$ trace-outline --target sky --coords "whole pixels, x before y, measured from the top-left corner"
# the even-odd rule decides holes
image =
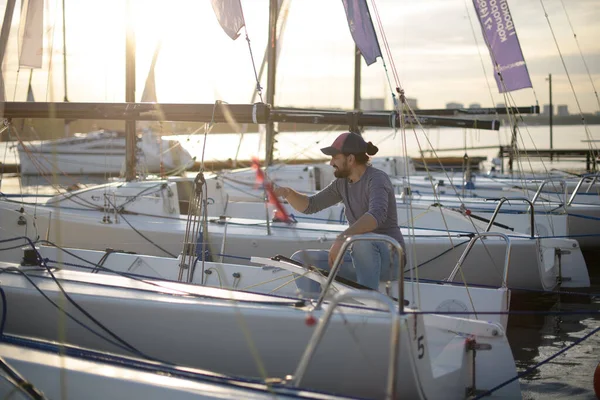
[[[493,78],[492,65],[470,0],[368,0],[376,24],[379,17],[385,36],[378,30],[380,45],[389,47],[391,53],[369,67],[362,63],[362,98],[383,97],[391,108],[391,87],[395,86],[395,75],[408,97],[417,98],[419,108],[444,108],[447,102],[478,103],[485,107],[507,102],[522,106],[548,103],[548,74],[552,74],[553,104],[567,104],[571,114],[600,112],[600,105],[594,92],[600,88],[600,6],[599,0],[508,0],[534,88],[511,92],[508,99],[499,93]],[[208,0],[130,0],[133,8],[137,47],[136,96],[140,100],[155,46],[160,38],[162,45],[156,68],[157,101],[167,103],[212,103],[217,100],[233,103],[250,103],[256,87],[255,73],[262,61],[267,41],[268,0],[241,0],[247,26],[235,42],[220,29]],[[275,106],[351,108],[353,101],[354,47],[341,0],[292,0],[282,41],[277,73]],[[125,97],[125,0],[65,0],[67,72],[67,92],[70,101],[121,102]],[[45,39],[44,68],[33,70],[32,81],[36,101],[63,101],[62,0],[45,0]],[[18,1],[3,67],[8,100],[25,101],[30,69],[18,68],[17,41],[19,5]],[[7,0],[1,0],[0,6],[3,11]],[[266,87],[266,74],[261,84]]]

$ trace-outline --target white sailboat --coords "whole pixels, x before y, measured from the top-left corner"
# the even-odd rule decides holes
[[[481,191],[479,185],[466,189],[453,186],[445,174],[424,175],[416,172],[411,161],[406,169],[402,157],[391,157],[383,158],[373,157],[373,166],[388,172],[399,195],[398,213],[399,219],[407,215],[405,208],[413,208],[419,219],[399,220],[400,225],[439,229],[445,224],[436,213],[425,214],[422,207],[429,208],[434,204],[463,211],[470,210],[471,219],[456,220],[450,212],[444,217],[455,222],[446,221],[449,229],[473,231],[473,218],[487,223],[494,217],[495,226],[523,233],[547,237],[576,239],[578,244],[575,248],[593,248],[600,243],[600,208],[598,204],[574,201],[581,192],[589,201],[595,194],[590,189],[593,178],[582,178],[574,182],[570,197],[566,191],[569,184],[564,178],[537,182],[538,185],[524,191],[514,188],[515,182],[511,185],[494,181],[494,188]],[[333,179],[331,169],[322,165],[274,165],[267,169],[272,180],[306,193],[314,192],[322,188]],[[249,169],[220,173],[222,184],[226,189],[231,207],[237,207],[235,201],[256,201],[262,198],[260,191],[254,190],[254,172]],[[343,212],[338,208],[328,216],[317,216],[312,221],[343,222]],[[546,189],[563,189],[561,193],[552,192],[544,194]],[[534,211],[533,228],[530,208]],[[502,201],[501,207],[496,211],[497,205]],[[302,220],[309,220],[312,216],[307,216]]]
[[[118,174],[124,170],[125,156],[125,137],[120,132],[100,130],[83,134],[76,134],[72,137],[44,141],[34,144],[22,143],[17,146],[20,162],[20,172],[24,175],[42,175],[54,172],[61,172],[67,174]],[[179,142],[162,138],[155,132],[145,129],[139,136],[137,157],[139,168],[148,172],[159,173],[167,171],[182,171],[192,166],[193,160],[188,151],[183,148]]]
[[[108,248],[131,251],[142,254],[176,257],[182,250],[187,224],[183,217],[166,218],[124,214],[107,214],[96,211],[83,212],[66,208],[38,207],[27,206],[1,201],[0,205],[2,226],[2,239],[28,236],[32,239],[45,238],[62,246],[87,249],[104,250]],[[291,226],[281,222],[268,222],[264,220],[232,218],[215,218],[209,220],[205,234],[210,252],[228,262],[248,264],[251,256],[271,257],[276,254],[288,256],[301,249],[328,249],[337,236],[345,229],[342,225],[307,223],[300,222]],[[512,287],[552,290],[558,283],[558,276],[572,278],[564,280],[576,285],[589,285],[589,279],[580,259],[565,257],[558,260],[553,242],[547,245],[526,235],[511,234],[512,255],[508,285]],[[470,233],[402,229],[403,234],[415,251],[409,255],[411,268],[418,271],[420,277],[441,280],[449,275],[469,239]],[[501,286],[503,277],[501,272],[507,244],[504,238],[495,237],[484,242],[478,241],[464,267],[466,281],[471,284]],[[3,259],[18,262],[22,256],[20,247],[28,243],[22,239],[11,244],[12,250],[1,251]],[[155,206],[162,211],[164,203],[156,202]],[[152,196],[152,203],[158,198]]]
[[[298,277],[307,277],[325,285],[329,273],[313,267],[308,268],[279,255],[270,258],[256,257],[251,258],[252,265],[202,261],[196,258],[190,266],[189,259],[184,257],[172,258],[148,256],[116,251],[110,252],[76,249],[68,249],[41,245],[33,249],[24,249],[23,266],[40,266],[39,259],[44,260],[49,267],[76,271],[125,276],[147,279],[158,279],[176,282],[187,282],[207,286],[251,292],[295,297],[309,295],[298,288],[297,281]],[[501,312],[509,312],[510,294],[506,286],[495,288],[484,288],[447,282],[412,281],[407,279],[404,283],[405,303],[406,307],[416,307],[426,310],[447,310],[448,302],[452,303],[453,311],[473,312],[473,315],[465,315],[464,318],[472,318],[478,311],[495,309]],[[331,283],[335,293],[362,288],[351,280],[341,278]],[[397,298],[398,294],[398,281],[380,281],[379,292]],[[486,320],[500,323],[506,329],[509,315],[486,315]],[[508,264],[504,262],[504,273],[508,273]],[[510,257],[509,250],[506,257]]]
[[[119,356],[64,344],[19,336],[4,335],[0,347],[0,375],[3,379],[0,385],[0,394],[5,398],[38,400],[67,398],[90,399],[124,398],[133,399],[234,399],[318,399],[342,400],[347,398],[320,392],[313,392],[303,388],[285,387],[281,385],[268,385],[255,380],[243,379],[196,369],[178,367],[129,357]]]
[[[571,204],[600,204],[600,186],[598,182],[598,174],[588,174],[576,179],[571,177],[542,174],[536,178],[504,177],[496,177],[492,175],[485,176],[472,174],[465,179],[465,174],[445,174],[435,173],[425,179],[435,182],[443,182],[448,191],[454,190],[464,197],[495,198],[503,196],[508,197],[526,197],[532,200],[536,197],[553,202],[563,202]],[[431,192],[431,184],[423,180],[423,176],[413,176],[408,179],[408,183],[416,190],[420,190],[426,193]]]
[[[61,337],[76,345],[122,354],[132,353],[187,366],[209,369],[216,372],[254,377],[280,377],[294,384],[311,389],[372,398],[387,398],[390,391],[397,397],[419,398],[460,398],[489,389],[515,376],[515,366],[502,325],[486,321],[420,313],[415,309],[402,307],[399,314],[396,305],[387,296],[371,291],[353,290],[337,294],[329,301],[314,303],[310,301],[168,282],[124,278],[61,270],[29,269],[1,262],[7,309],[4,332],[55,340]],[[493,394],[500,396],[520,397],[519,385],[514,381]],[[348,301],[380,303],[385,311],[379,307],[347,304]],[[398,292],[399,303],[403,304],[404,292]],[[102,321],[102,332],[98,332],[97,321]],[[312,324],[315,318],[318,322],[316,331]],[[60,301],[67,294],[67,302]]]
[[[84,189],[49,199],[45,204],[29,205],[6,200],[0,201],[1,239],[26,236],[33,240],[45,239],[66,247],[100,250],[110,248],[131,251],[141,254],[176,257],[183,249],[182,243],[188,228],[186,215],[180,215],[181,208],[187,208],[191,193],[189,180],[171,179],[167,181],[154,181],[115,183]],[[291,226],[284,223],[259,220],[260,215],[265,215],[265,206],[259,202],[239,204],[227,201],[228,193],[219,180],[207,179],[204,189],[209,200],[207,222],[205,235],[210,253],[227,262],[248,264],[251,256],[271,257],[276,254],[288,256],[301,249],[328,249],[335,238],[344,228],[338,223],[342,210],[324,211],[318,218],[331,220],[336,213],[338,224],[299,222]],[[590,286],[586,265],[576,241],[565,239],[539,239],[528,235],[495,228],[510,240],[512,248],[508,286],[513,287],[552,290],[559,282],[566,286],[577,287]],[[423,278],[442,280],[448,277],[473,232],[485,231],[485,224],[469,221],[467,217],[455,213],[445,214],[453,232],[444,231],[438,210],[428,207],[415,210],[437,222],[438,229],[423,228],[414,230],[403,229],[403,234],[409,244],[409,265]],[[467,271],[465,278],[468,283],[499,286],[503,283],[501,270],[504,260],[506,245],[505,238],[496,238],[477,242],[465,267]],[[2,259],[17,262],[21,259],[20,249],[0,253]],[[237,215],[256,218],[219,218],[220,215]],[[406,209],[402,208],[401,216],[406,216]],[[463,230],[469,226],[479,229]]]
[[[492,219],[497,226],[504,227],[515,231],[547,238],[566,238],[576,241],[577,247],[585,250],[595,248],[600,242],[600,205],[589,204],[542,201],[538,199],[533,201],[523,197],[511,196],[506,193],[497,193],[503,197],[489,198],[457,197],[452,195],[450,190],[445,194],[430,195],[412,192],[411,204],[430,204],[437,203],[446,207],[464,212],[469,209],[471,218],[477,218],[486,223]]]
[[[60,271],[62,282],[78,303],[118,330],[136,348],[195,363],[206,363],[224,369],[240,368],[252,376],[257,376],[256,360],[241,345],[248,336],[259,337],[259,354],[266,354],[266,366],[276,377],[286,374],[292,358],[298,359],[300,344],[308,339],[303,323],[302,305],[279,303],[271,296],[264,298],[264,305],[253,295],[250,304],[223,298],[237,296],[235,292],[221,292],[222,298],[214,300],[214,292],[202,292],[203,297],[177,296],[144,289],[136,283]],[[476,389],[488,389],[514,375],[514,367],[504,334],[492,324],[438,316],[422,316],[416,312],[404,314],[401,301],[400,352],[384,348],[383,332],[394,324],[383,317],[381,311],[344,306],[344,315],[334,314],[332,339],[325,337],[321,347],[328,350],[315,368],[304,376],[311,387],[333,387],[333,391],[356,393],[361,389],[380,398],[387,386],[382,378],[391,370],[385,367],[386,355],[402,356],[393,366],[399,368],[393,378],[400,388],[398,394],[407,397],[432,397],[459,398],[478,393]],[[94,192],[87,201],[100,206],[103,228],[96,230],[70,222],[85,219],[84,213],[73,213],[65,219],[69,212],[67,208],[56,207],[44,209],[29,208],[6,214],[12,232],[29,234],[61,241],[63,237],[70,241],[95,240],[94,246],[137,244],[118,227],[128,215],[119,213],[118,192]],[[25,278],[17,274],[11,265],[5,275],[11,275],[6,287],[11,310],[7,322],[7,329],[43,335],[66,334],[70,339],[101,347],[99,338],[86,339],[87,331],[69,321],[63,327],[61,318],[52,312]],[[234,229],[235,223],[253,224],[253,221],[224,219],[223,227],[202,232],[212,241],[234,246],[250,254],[255,252],[242,246],[259,247],[268,242],[251,229]],[[534,254],[538,257],[529,273],[537,274],[532,281],[537,285],[554,287],[557,278],[556,249],[545,249],[539,244],[527,247],[524,239],[516,239],[518,249],[513,254]],[[133,200],[144,198],[163,214],[171,214],[172,186],[147,186],[133,195]],[[512,247],[503,237],[492,237],[477,248],[481,255],[491,252],[496,261]],[[269,247],[287,250],[299,238],[296,233],[286,234],[282,225],[274,224],[269,236],[282,236],[284,241],[270,240]],[[164,232],[165,224],[158,229],[146,228],[156,220],[150,220],[139,233],[161,247],[174,239]],[[43,273],[32,279],[46,288],[51,298],[59,299],[64,293],[50,287],[56,283]],[[426,249],[444,251],[454,244],[451,237],[440,239],[431,234],[426,236],[437,245]],[[325,247],[334,230],[305,236],[311,240],[315,239]],[[348,350],[357,340],[369,354],[353,358]],[[477,264],[487,264],[486,274],[494,271],[490,262],[481,256],[469,272],[479,273]],[[518,384],[514,382],[504,389],[504,396],[519,397]],[[248,330],[236,329],[236,320],[240,315],[250,323]],[[225,253],[222,246],[213,246],[212,253]],[[327,319],[322,311],[315,310],[313,315]],[[372,393],[360,385],[375,385]],[[134,227],[146,217],[134,218]],[[465,340],[464,335],[474,336],[476,341]],[[317,229],[310,226],[296,225],[301,229]],[[101,215],[89,213],[90,221]],[[251,239],[242,235],[244,231],[252,233]],[[52,221],[52,213],[60,217]],[[545,254],[543,263],[539,254]],[[163,292],[173,288],[162,288]],[[233,236],[233,242],[226,239]]]

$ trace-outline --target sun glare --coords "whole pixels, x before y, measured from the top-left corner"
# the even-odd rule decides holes
[[[255,84],[244,33],[235,42],[226,36],[219,26],[209,1],[177,0],[167,2],[159,0],[108,0],[101,2],[86,0],[67,0],[65,6],[66,26],[67,88],[70,101],[98,101],[119,102],[125,100],[125,65],[126,27],[129,22],[134,28],[136,44],[136,99],[140,101],[154,54],[160,42],[160,50],[155,69],[155,78],[158,102],[212,102],[218,98],[232,102],[239,96],[239,101],[248,102]],[[34,93],[46,95],[49,86],[53,87],[51,98],[43,100],[61,101],[64,93],[63,75],[62,10],[60,0],[49,1],[44,19],[46,25],[44,68],[33,72]],[[16,82],[18,66],[16,33],[11,44],[9,81]],[[253,42],[259,64],[266,42],[266,30],[261,26]],[[23,99],[26,95],[29,71],[18,75],[17,97]],[[126,11],[128,3],[132,13],[128,20]],[[268,6],[263,11],[266,21]],[[269,4],[261,0],[260,4]],[[18,28],[17,22],[12,28]]]
[[[66,42],[63,47],[62,28],[62,0],[45,0],[44,60],[42,69],[31,70],[18,67],[18,50],[19,6],[15,11],[3,66],[7,99],[18,101],[26,99],[30,76],[36,101],[63,101],[65,86],[63,79],[63,54],[66,50],[68,100],[76,102],[121,102],[125,100],[126,6],[130,4],[136,40],[136,100],[140,102],[156,47],[160,42],[161,48],[154,71],[158,103],[209,103],[219,100],[235,103],[249,103],[256,90],[255,72],[260,69],[267,43],[269,0],[242,0],[246,25],[238,39],[233,41],[221,30],[209,0],[65,0]],[[490,78],[491,66],[483,40],[474,41],[472,27],[466,17],[464,4],[455,0],[431,0],[400,6],[396,0],[381,1],[380,14],[387,40],[380,43],[390,48],[391,56],[385,54],[386,68],[380,61],[361,71],[363,97],[390,98],[390,77],[395,66],[402,85],[409,96],[418,97],[420,107],[443,107],[448,101],[491,103],[500,102],[500,98],[490,101],[489,88],[485,81]],[[278,56],[275,104],[305,107],[351,107],[353,94],[354,46],[341,2],[337,0],[304,0],[290,2],[289,15]],[[547,21],[534,6],[517,2],[512,10],[519,25],[519,36],[530,74],[538,86],[546,87],[545,78],[550,70],[556,76],[562,69],[553,39],[538,39],[547,33]],[[563,49],[576,91],[581,93],[584,111],[596,111],[598,103],[589,89],[589,80],[573,42],[568,24],[556,24],[557,40]],[[592,23],[598,14],[598,9],[584,9],[581,2],[573,2],[571,15],[585,56],[591,68],[592,80],[597,78],[593,55],[598,53],[597,26]],[[557,78],[554,92],[574,109],[570,85],[561,86]],[[531,91],[515,93],[517,101],[531,102]],[[246,39],[246,28],[252,48],[252,60]],[[540,102],[544,103],[546,90],[540,90]],[[266,88],[266,76],[262,76],[261,87]],[[424,17],[434,22],[423,26]],[[553,18],[558,18],[557,11],[553,9]],[[480,67],[486,65],[487,75]],[[7,1],[0,0],[0,8]]]
[[[137,46],[138,98],[141,94],[156,46],[160,40],[161,48],[155,71],[157,91],[160,102],[211,102],[226,94],[228,101],[237,96],[236,89],[241,85],[244,92],[243,102],[249,102],[251,93],[253,77],[252,70],[248,68],[241,72],[240,64],[248,60],[247,44],[243,36],[233,41],[222,32],[214,15],[210,2],[204,1],[181,0],[173,2],[135,0],[133,8],[135,16],[133,22],[135,27]],[[262,54],[265,45],[261,45],[258,53]]]

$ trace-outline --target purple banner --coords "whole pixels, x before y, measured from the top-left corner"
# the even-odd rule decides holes
[[[239,32],[245,24],[242,8],[240,0],[211,0],[213,9],[218,20],[225,33],[234,40],[239,36]]]
[[[482,29],[483,35],[489,50],[495,70],[494,74],[500,93],[508,92],[524,88],[533,87],[529,76],[510,11],[506,0],[472,0]]]
[[[377,57],[381,57],[381,52],[367,5],[366,0],[342,0],[346,13],[350,31],[356,45],[360,51],[367,65],[370,65],[375,62]]]

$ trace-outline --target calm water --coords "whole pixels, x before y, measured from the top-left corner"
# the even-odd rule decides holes
[[[406,151],[409,156],[418,157],[420,149],[424,151],[426,156],[431,156],[431,149],[457,149],[452,151],[439,151],[438,156],[462,156],[465,152],[470,156],[484,156],[488,158],[487,167],[497,154],[499,145],[509,145],[511,133],[505,126],[499,131],[490,131],[456,128],[428,128],[424,130],[406,131]],[[204,133],[200,132],[193,135],[175,135],[168,138],[178,140],[198,160],[218,160],[235,159],[248,160],[257,155],[264,157],[264,142],[258,134],[219,134],[207,135],[205,144]],[[339,133],[338,131],[319,131],[315,132],[282,132],[277,135],[274,157],[282,162],[293,159],[324,159],[323,155],[318,149],[330,145]],[[596,149],[600,147],[600,125],[565,125],[553,127],[553,149]],[[395,133],[388,129],[369,129],[364,132],[365,137],[380,148],[378,156],[404,155],[404,142],[401,131]],[[545,126],[519,127],[519,146],[524,149],[548,149],[550,140],[549,127]],[[585,163],[563,161],[552,164],[531,160],[523,160],[521,167],[525,169],[532,168],[537,171],[554,168],[584,169]],[[12,144],[0,143],[0,161],[9,164],[18,164],[18,157]],[[488,149],[472,149],[476,147],[489,147]]]
[[[525,371],[600,326],[600,250],[585,254],[592,283],[592,288],[576,291],[582,295],[563,295],[540,293],[513,293],[511,310],[538,310],[538,315],[512,315],[509,319],[508,335],[519,372]],[[600,359],[600,332],[520,380],[524,399],[561,399],[566,398],[595,399],[593,388],[593,373]],[[509,132],[464,131],[455,129],[436,129],[427,131],[429,140],[434,148],[451,147],[495,146],[508,143]],[[280,159],[322,157],[318,149],[330,144],[336,136],[335,132],[315,132],[311,133],[283,133],[278,136],[278,154]],[[600,125],[592,125],[587,132],[582,126],[554,126],[554,148],[589,148],[590,143],[584,140],[600,139]],[[205,160],[235,158],[239,139],[239,135],[215,135],[207,137]],[[0,190],[5,193],[29,192],[53,193],[45,178],[31,178],[21,184],[17,177],[5,177],[0,183]],[[390,131],[366,131],[365,136],[381,148],[380,155],[403,154],[399,133],[394,137]],[[531,148],[535,142],[538,148],[548,148],[549,139],[548,126],[521,128],[524,146]],[[259,135],[244,135],[238,159],[247,159],[256,154],[261,154]],[[201,159],[204,139],[200,134],[192,137],[182,136],[177,137],[189,151]],[[9,164],[18,163],[18,157],[6,143],[0,143],[0,161]],[[408,155],[418,156],[417,138],[411,136],[407,138]],[[467,150],[469,155],[486,155],[489,160],[496,155],[497,149]],[[582,163],[556,163],[545,167],[583,169]],[[86,178],[82,180],[88,184],[101,182],[102,178]],[[69,185],[80,178],[62,178],[62,183]],[[575,310],[586,310],[589,314],[568,315]],[[444,153],[439,155],[462,155],[463,151]],[[544,315],[549,311],[566,313],[562,315]],[[542,165],[537,162],[535,169],[542,169]],[[419,141],[423,142],[424,135],[420,134]],[[595,149],[600,143],[593,143]]]
[[[458,149],[451,151],[440,151],[437,156],[462,156],[465,152],[470,156],[484,156],[488,158],[487,166],[498,153],[498,146],[510,144],[511,131],[503,127],[500,131],[489,131],[453,128],[431,128],[424,130],[406,131],[406,151],[409,156],[418,157],[422,148],[426,156],[432,156],[430,149]],[[324,159],[319,149],[331,144],[339,132],[320,131],[322,132],[282,132],[277,135],[274,158],[283,161],[298,158]],[[553,126],[553,149],[589,149],[592,145],[596,150],[600,145],[600,129],[600,125],[588,125],[587,128],[580,125]],[[388,129],[369,129],[364,132],[364,137],[379,147],[378,156],[404,155],[402,132],[395,133]],[[205,160],[235,158],[240,139],[240,135],[208,135],[206,142]],[[549,148],[550,136],[548,126],[519,127],[519,147],[529,150]],[[264,146],[257,134],[245,134],[239,150],[238,159],[247,160],[256,155],[264,155]],[[552,165],[533,160],[523,160],[522,169],[541,170],[555,168],[583,169],[585,165],[581,162],[562,162]],[[198,134],[193,136],[178,136],[182,144],[194,155],[201,159],[204,146],[204,135]],[[488,149],[472,149],[476,147],[489,147]]]
[[[565,289],[565,291],[582,293],[582,295],[568,295],[525,293],[512,293],[511,310],[536,310],[541,312],[537,315],[511,315],[509,319],[508,336],[518,370],[522,372],[534,366],[600,326],[600,251],[584,253],[592,283],[591,288],[582,290]],[[596,333],[581,343],[541,367],[529,375],[520,379],[524,399],[596,399],[593,388],[593,376],[596,366],[600,361],[600,333]],[[568,315],[567,313],[581,310],[590,311],[588,315]],[[546,311],[564,312],[564,315],[543,315]],[[595,293],[599,296],[589,296]]]

